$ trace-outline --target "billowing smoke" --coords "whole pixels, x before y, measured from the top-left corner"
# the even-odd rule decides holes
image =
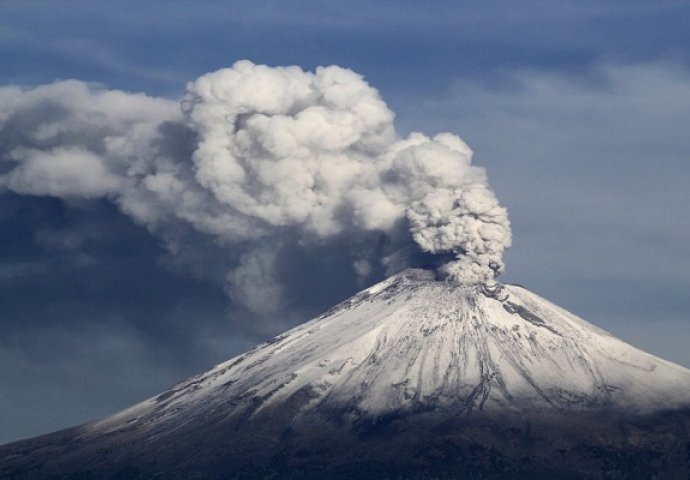
[[[377,272],[389,274],[408,266],[431,263],[448,280],[472,283],[492,281],[503,268],[502,254],[512,241],[507,213],[489,189],[484,169],[471,164],[472,151],[460,138],[447,132],[431,137],[416,132],[403,139],[394,131],[394,116],[375,90],[353,71],[333,66],[306,72],[297,67],[273,68],[240,60],[233,67],[210,73],[190,83],[181,104],[163,99],[103,89],[74,80],[30,89],[0,88],[0,187],[17,193],[72,198],[106,198],[165,241],[171,252],[181,255],[191,236],[211,239],[225,257],[217,262],[224,265],[226,288],[233,302],[261,315],[277,312],[291,301],[281,271],[296,251],[337,251],[348,258],[350,270],[365,281]]]

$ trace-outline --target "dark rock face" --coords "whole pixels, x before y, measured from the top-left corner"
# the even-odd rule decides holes
[[[600,479],[690,479],[690,371],[640,351],[523,289],[515,286],[470,287],[436,282],[424,272],[407,272],[366,290],[330,310],[326,314],[144,402],[104,420],[0,447],[0,479],[28,480],[191,479],[457,479],[555,478]]]

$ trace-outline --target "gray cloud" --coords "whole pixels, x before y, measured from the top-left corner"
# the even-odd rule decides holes
[[[0,263],[0,283],[16,281],[18,278],[23,277],[37,275],[45,271],[46,267],[40,263],[26,262],[13,262],[11,263]]]
[[[488,187],[485,170],[471,164],[472,151],[459,137],[445,132],[432,138],[416,132],[403,139],[394,130],[393,115],[376,91],[354,72],[337,67],[319,67],[313,74],[296,67],[269,67],[241,61],[229,68],[204,75],[188,85],[181,112],[173,101],[107,90],[72,80],[26,90],[9,87],[0,90],[4,166],[0,186],[15,193],[52,196],[68,200],[107,198],[138,223],[163,239],[171,252],[192,264],[198,261],[200,236],[216,244],[223,258],[210,260],[225,266],[225,287],[235,306],[262,320],[293,305],[278,265],[286,252],[329,245],[350,260],[345,276],[359,275],[361,284],[421,261],[439,264],[441,274],[462,282],[490,281],[503,269],[502,253],[512,242],[507,214]]]
[[[690,137],[686,134],[690,118],[690,70],[672,61],[633,64],[603,63],[574,74],[528,70],[505,72],[501,83],[457,82],[453,88],[409,111],[404,103],[395,104],[403,129],[411,118],[433,129],[450,129],[462,132],[492,176],[492,182],[511,214],[515,246],[506,254],[508,269],[504,280],[522,283],[572,311],[647,350],[688,366],[690,359],[684,346],[690,340],[688,326],[690,275],[687,262],[690,239],[690,217],[687,213],[690,178]],[[656,324],[666,332],[665,343],[645,333]]]

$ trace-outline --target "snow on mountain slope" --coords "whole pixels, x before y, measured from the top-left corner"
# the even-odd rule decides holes
[[[434,281],[432,272],[410,269],[365,290],[320,316],[157,396],[120,413],[89,426],[91,433],[107,433],[136,425],[137,429],[161,431],[176,429],[199,418],[240,414],[248,419],[262,411],[292,405],[290,413],[295,419],[306,418],[313,412],[333,411],[356,417],[420,411],[476,412],[507,411],[523,414],[548,411],[552,413],[614,408],[637,413],[690,406],[690,370],[640,351],[523,288],[514,285],[472,286]]]

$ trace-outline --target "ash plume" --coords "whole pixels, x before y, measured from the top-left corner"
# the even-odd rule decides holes
[[[117,204],[121,211],[162,239],[173,254],[199,262],[199,253],[189,253],[195,238],[214,243],[215,257],[206,261],[222,268],[224,285],[233,303],[261,316],[289,307],[293,285],[286,281],[284,265],[296,255],[308,258],[312,250],[340,265],[347,258],[350,274],[365,281],[378,272],[387,274],[422,263],[435,264],[440,275],[452,281],[468,283],[490,282],[503,270],[502,253],[512,242],[508,217],[488,185],[485,169],[471,164],[472,150],[458,137],[447,132],[430,137],[418,132],[403,138],[394,130],[394,115],[375,90],[353,71],[334,66],[317,68],[313,73],[294,67],[270,67],[240,60],[231,67],[207,74],[189,83],[181,102],[111,90],[73,80],[27,89],[12,87],[0,88],[0,188],[21,194],[54,196],[68,200],[106,198]]]

